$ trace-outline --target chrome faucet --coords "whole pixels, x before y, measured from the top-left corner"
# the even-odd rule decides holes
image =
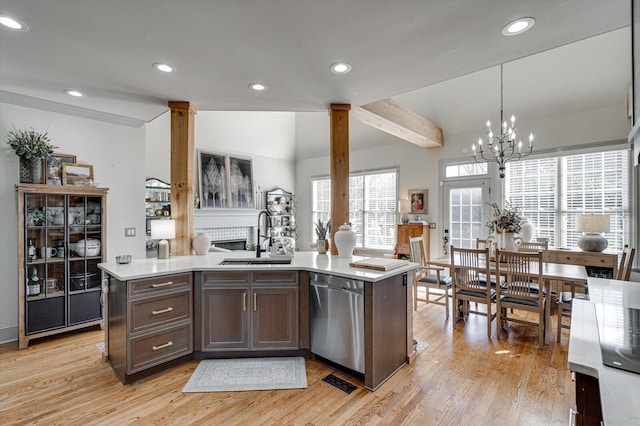
[[[258,216],[258,220],[256,248],[256,258],[261,258],[261,237],[267,238],[271,239],[269,235],[261,235],[261,220],[263,213],[266,217],[265,218],[266,230],[268,230],[270,225],[269,224],[271,216],[267,210],[261,210]],[[269,244],[270,247],[270,241]]]

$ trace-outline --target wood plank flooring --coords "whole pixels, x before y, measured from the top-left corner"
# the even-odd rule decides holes
[[[17,343],[0,344],[0,424],[87,425],[376,425],[567,425],[569,410],[573,405],[574,391],[567,365],[568,331],[564,329],[562,343],[556,344],[553,333],[544,349],[536,349],[536,330],[513,325],[506,340],[487,339],[485,318],[473,314],[466,323],[459,322],[453,331],[450,320],[445,322],[443,307],[421,303],[414,317],[414,338],[429,343],[413,364],[405,366],[375,392],[364,390],[362,381],[315,360],[306,360],[308,388],[291,390],[181,394],[181,390],[196,367],[195,360],[130,385],[122,385],[94,345],[104,339],[102,331],[98,329],[33,341],[27,350],[17,351]],[[331,372],[359,387],[348,395],[322,381]]]

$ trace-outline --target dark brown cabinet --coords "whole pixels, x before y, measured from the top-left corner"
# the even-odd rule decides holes
[[[298,349],[298,291],[297,287],[252,288],[253,305],[252,316],[252,334],[251,345],[252,349]]]
[[[298,272],[284,271],[273,272],[205,272],[196,274],[200,281],[198,309],[201,320],[197,326],[197,336],[196,349],[205,352],[267,350],[298,350],[299,334]]]
[[[105,221],[107,188],[29,184],[20,184],[16,186],[18,194],[19,244],[18,272],[19,318],[19,349],[26,348],[32,339],[81,328],[102,324],[101,285],[101,273],[97,265],[106,259],[106,234]]]
[[[193,354],[193,304],[192,273],[183,273],[122,282],[110,276],[108,290],[108,329],[106,345],[108,359],[114,370],[123,383],[129,383],[157,369],[165,368],[168,362]]]
[[[215,286],[202,289],[203,314],[202,319],[202,350],[249,350],[248,300],[249,294],[249,286],[232,288],[221,286]]]
[[[602,424],[603,417],[602,414],[600,393],[599,386],[599,379],[578,372],[574,373],[576,393],[576,411],[572,412],[573,422],[576,426],[598,426]]]

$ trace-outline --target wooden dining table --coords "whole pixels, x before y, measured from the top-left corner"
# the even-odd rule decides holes
[[[552,282],[557,281],[565,283],[573,283],[579,285],[586,285],[588,279],[586,268],[582,265],[577,265],[560,263],[544,262],[542,274],[547,298],[551,295],[551,288]],[[432,259],[428,261],[428,265],[438,266],[451,269],[451,256]],[[551,306],[548,299],[545,303],[545,341],[549,330]],[[497,266],[494,261],[490,261],[489,265],[491,273],[496,274],[497,270]]]

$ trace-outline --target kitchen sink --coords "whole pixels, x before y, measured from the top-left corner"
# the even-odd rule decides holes
[[[291,264],[291,257],[285,257],[283,258],[231,258],[223,259],[218,265],[249,265],[272,264]]]

